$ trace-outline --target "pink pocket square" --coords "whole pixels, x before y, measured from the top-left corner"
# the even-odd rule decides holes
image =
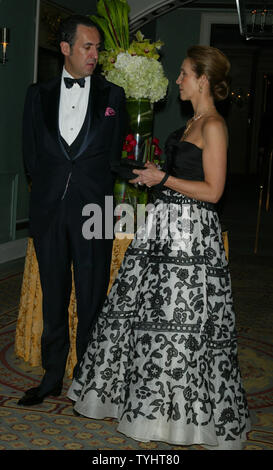
[[[105,112],[105,116],[114,116],[116,114],[114,109],[110,107],[107,107]]]

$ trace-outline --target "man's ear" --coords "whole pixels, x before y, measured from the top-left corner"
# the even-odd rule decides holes
[[[60,43],[60,47],[61,51],[64,56],[69,56],[71,52],[71,50],[70,46],[68,42],[63,41],[61,42]]]

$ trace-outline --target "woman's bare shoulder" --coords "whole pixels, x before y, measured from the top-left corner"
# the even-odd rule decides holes
[[[208,127],[208,128],[219,127],[221,126],[226,127],[226,124],[224,118],[218,113],[214,113],[210,115],[204,117],[203,126],[203,128]]]
[[[202,133],[204,138],[211,136],[215,136],[216,134],[225,135],[227,139],[228,135],[226,123],[224,119],[220,114],[216,113],[206,117],[204,120],[202,128]]]

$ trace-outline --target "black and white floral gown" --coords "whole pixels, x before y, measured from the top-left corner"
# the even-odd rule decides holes
[[[117,278],[99,316],[78,375],[74,380],[68,392],[68,397],[75,401],[75,410],[84,416],[97,419],[112,417],[118,420],[118,431],[130,437],[143,442],[154,440],[176,445],[199,444],[218,449],[240,449],[250,427],[248,409],[239,369],[237,355],[237,345],[230,277],[217,212],[212,204],[191,199],[166,188],[156,197],[145,228],[140,231],[127,250]],[[182,129],[172,133],[166,144],[167,168],[172,175],[201,181],[204,177],[202,166],[202,151],[192,143],[180,141]]]

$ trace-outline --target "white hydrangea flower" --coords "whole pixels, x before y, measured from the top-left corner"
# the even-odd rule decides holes
[[[138,99],[145,98],[149,99],[153,103],[163,99],[167,92],[168,80],[165,76],[161,63],[154,59],[137,55],[133,56],[126,52],[124,53],[119,53],[113,69],[105,73],[107,80],[116,84],[124,88],[126,97]]]

